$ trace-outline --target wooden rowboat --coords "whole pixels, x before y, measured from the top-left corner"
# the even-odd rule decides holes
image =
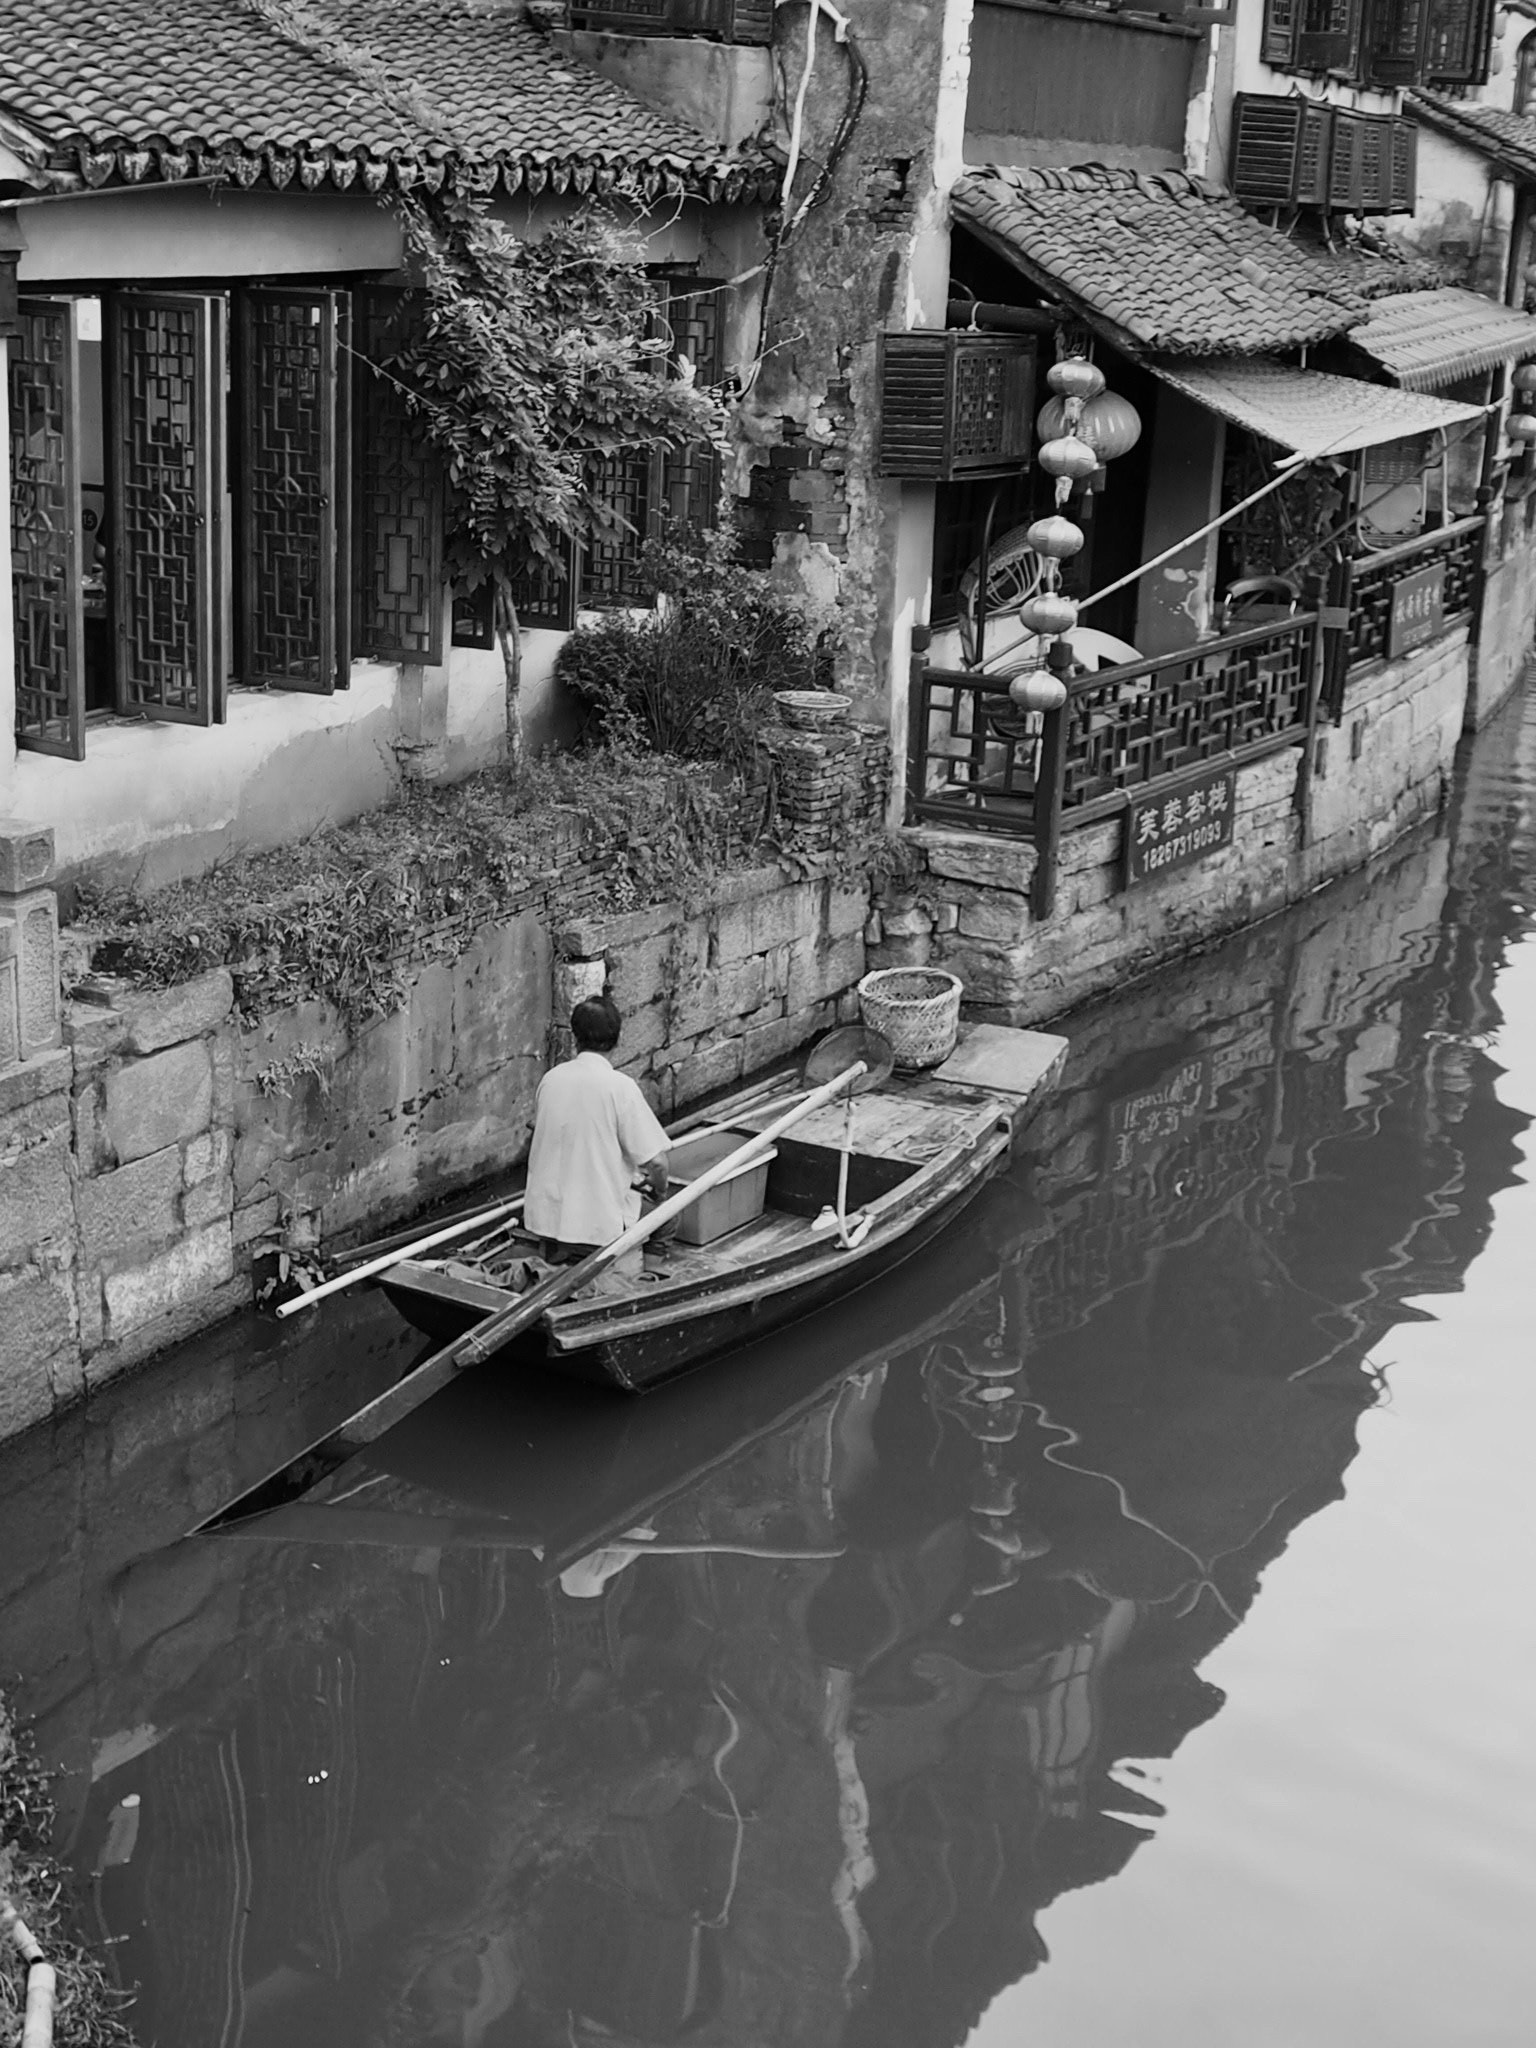
[[[709,1243],[693,1245],[674,1240],[647,1252],[643,1274],[629,1279],[612,1273],[599,1286],[550,1307],[502,1356],[632,1391],[645,1389],[865,1287],[917,1251],[955,1218],[1007,1156],[1013,1134],[1054,1079],[1066,1055],[1064,1039],[992,1025],[964,1026],[952,1057],[930,1073],[892,1075],[867,1094],[816,1110],[776,1144],[761,1213]],[[442,1261],[405,1260],[379,1281],[400,1313],[434,1339],[449,1340],[514,1303],[529,1244],[507,1225]],[[710,1124],[742,1138],[767,1127],[784,1103],[759,1084],[711,1107]],[[846,1204],[849,1243],[825,1213],[836,1202],[844,1143],[849,1151]]]

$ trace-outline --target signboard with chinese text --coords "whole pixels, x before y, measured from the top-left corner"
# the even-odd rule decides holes
[[[1193,1056],[1148,1088],[1110,1103],[1107,1115],[1106,1169],[1112,1173],[1128,1169],[1143,1160],[1160,1154],[1165,1144],[1201,1119],[1210,1096],[1211,1062],[1206,1055]]]
[[[1418,647],[1437,637],[1443,629],[1446,566],[1443,558],[1393,583],[1387,641],[1387,654],[1394,657]]]
[[[1180,782],[1176,788],[1134,796],[1125,820],[1125,877],[1127,886],[1152,879],[1172,869],[1188,865],[1232,843],[1235,802],[1236,768],[1227,765]]]

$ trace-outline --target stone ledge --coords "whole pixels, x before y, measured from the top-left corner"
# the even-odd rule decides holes
[[[73,1076],[73,1056],[67,1048],[54,1048],[0,1071],[0,1112],[17,1108],[46,1094],[70,1087]]]
[[[141,1055],[153,1053],[202,1035],[224,1020],[233,1008],[234,994],[231,974],[221,966],[189,981],[161,990],[123,993],[117,1006],[126,1023],[128,1051]]]

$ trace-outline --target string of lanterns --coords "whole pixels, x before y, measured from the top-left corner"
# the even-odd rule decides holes
[[[1129,402],[1106,390],[1104,372],[1081,355],[1069,355],[1052,364],[1045,377],[1053,396],[1042,409],[1036,422],[1043,440],[1037,457],[1042,470],[1055,479],[1055,512],[1031,523],[1025,538],[1042,563],[1042,587],[1019,607],[1020,623],[1042,642],[1039,666],[1016,675],[1009,683],[1009,698],[1022,711],[1059,710],[1067,700],[1066,680],[1050,662],[1054,643],[1077,627],[1079,605],[1060,590],[1061,563],[1082,551],[1086,537],[1081,527],[1064,514],[1075,484],[1086,483],[1109,460],[1133,447],[1142,432],[1140,418]]]

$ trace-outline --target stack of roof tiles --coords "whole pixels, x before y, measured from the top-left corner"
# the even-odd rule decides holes
[[[316,0],[299,7],[280,0],[57,0],[41,16],[18,0],[0,0],[0,112],[5,138],[55,186],[219,176],[242,186],[426,189],[604,191],[632,179],[644,194],[687,191],[729,201],[767,197],[774,187],[771,167],[755,154],[728,154],[682,120],[652,107],[548,43],[507,0],[429,0],[406,9],[380,0]]]
[[[1374,293],[1418,279],[1387,264],[1350,263],[1301,246],[1255,219],[1236,203],[1180,172],[1143,173],[1094,165],[1060,170],[993,167],[962,176],[952,194],[955,219],[999,252],[1049,294],[1067,301],[1130,348],[1176,355],[1244,355],[1316,344],[1363,320]]]

